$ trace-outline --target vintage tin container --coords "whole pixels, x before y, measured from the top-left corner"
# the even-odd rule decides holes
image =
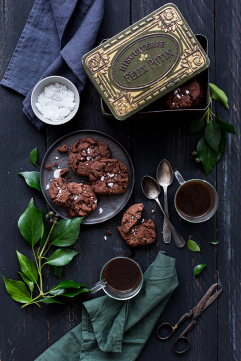
[[[123,120],[131,116],[150,104],[208,68],[210,63],[206,54],[195,36],[184,19],[179,10],[174,4],[167,4],[149,15],[84,55],[82,62],[84,68],[93,83],[116,119]]]
[[[185,117],[185,119],[194,119],[199,117],[203,117],[210,103],[209,77],[209,68],[208,68],[198,76],[203,86],[204,90],[204,96],[202,102],[198,108],[178,109],[173,110],[165,109],[165,105],[163,104],[162,99],[158,99],[158,100],[152,103],[147,107],[134,114],[131,118],[159,118],[163,119],[170,118],[176,118]],[[100,97],[101,109],[103,115],[107,118],[113,119],[114,117],[110,110],[104,101],[102,97]],[[197,39],[206,53],[208,55],[208,42],[205,36],[200,34],[196,34]]]

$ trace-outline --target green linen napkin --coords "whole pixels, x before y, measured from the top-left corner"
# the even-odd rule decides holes
[[[105,361],[109,360],[128,361],[134,361],[140,353],[151,333],[157,321],[172,293],[178,285],[178,281],[175,266],[175,259],[168,257],[160,251],[155,260],[149,267],[145,273],[143,286],[139,294],[129,301],[118,301],[106,296],[94,299],[83,303],[82,308],[82,323],[77,326],[53,345],[34,361]]]

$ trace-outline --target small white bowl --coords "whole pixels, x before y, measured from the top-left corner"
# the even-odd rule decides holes
[[[74,84],[72,82],[65,78],[60,76],[51,76],[41,80],[34,88],[31,95],[31,106],[34,113],[40,120],[48,124],[54,125],[58,125],[63,124],[69,121],[74,117],[77,112],[79,105],[80,100],[78,91]],[[44,117],[42,113],[37,109],[36,105],[38,97],[44,90],[44,88],[50,85],[50,84],[54,84],[56,83],[60,83],[58,84],[64,85],[74,93],[75,103],[75,107],[70,114],[63,119],[61,120],[53,121]]]

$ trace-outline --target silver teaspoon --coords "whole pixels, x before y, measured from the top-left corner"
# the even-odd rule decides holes
[[[164,193],[164,209],[167,216],[169,218],[168,206],[167,191],[168,186],[173,182],[173,172],[172,168],[170,164],[167,160],[163,159],[160,163],[157,170],[156,176],[157,182],[158,182],[160,186],[162,186]],[[170,243],[171,241],[171,231],[169,226],[166,220],[166,218],[164,218],[163,227],[163,239],[165,243]]]
[[[168,218],[161,205],[158,198],[159,195],[161,190],[159,185],[154,178],[153,178],[149,176],[144,176],[142,180],[141,187],[142,185],[142,190],[145,196],[149,199],[154,199],[158,204],[170,228],[176,245],[179,249],[185,245],[185,242],[181,235],[179,234]]]

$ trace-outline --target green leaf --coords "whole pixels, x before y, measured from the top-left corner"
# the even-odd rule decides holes
[[[219,88],[214,84],[210,83],[209,82],[210,92],[210,96],[215,100],[219,102],[224,105],[228,110],[229,108],[228,103],[228,99],[225,93]]]
[[[190,236],[189,235],[189,240],[187,241],[187,245],[190,250],[194,252],[200,252],[200,248],[198,244],[194,241],[190,239],[192,237]]]
[[[228,133],[239,135],[235,130],[235,128],[229,123],[222,120],[215,115],[214,115],[216,122],[222,130],[223,130]]]
[[[31,151],[29,157],[30,160],[32,164],[39,168],[37,164],[36,165],[37,159],[37,147]]]
[[[221,129],[221,140],[219,146],[219,152],[224,153],[226,153],[226,141],[227,143],[226,137],[226,133],[225,131]]]
[[[18,227],[22,235],[28,243],[33,246],[38,242],[41,237],[42,233],[42,220],[41,211],[36,208],[34,204],[33,199],[32,198],[29,204],[29,205],[25,211],[20,217],[18,223]]]
[[[197,146],[197,150],[198,156],[200,159],[203,165],[205,171],[206,177],[210,172],[212,168],[213,168],[220,158],[221,154],[220,152],[216,152],[211,148],[207,142],[206,142],[204,137],[202,137],[199,142]]]
[[[46,297],[40,300],[39,301],[43,303],[49,304],[56,303],[61,304],[65,304],[65,303],[60,301],[54,297]]]
[[[33,262],[32,262],[27,258],[23,255],[17,251],[16,250],[17,255],[20,265],[22,271],[28,278],[28,279],[36,284],[37,284],[38,279],[38,275],[37,270]]]
[[[59,289],[51,290],[50,293],[52,295],[56,295],[68,297],[74,297],[81,293],[88,292],[90,291],[86,288],[77,289],[73,288],[67,288],[69,289],[63,288],[57,288]]]
[[[35,171],[30,172],[26,171],[27,172],[19,172],[18,174],[23,176],[26,182],[29,186],[34,188],[38,190],[39,191],[41,191],[40,180],[40,173]]]
[[[43,224],[42,233],[39,246],[42,247],[43,247],[44,244],[47,239],[50,229],[49,231],[48,221],[47,223],[45,216],[45,213],[42,207],[40,207],[41,211],[41,215]]]
[[[213,245],[216,245],[221,241],[215,240],[210,242],[209,243]]]
[[[60,266],[56,266],[50,265],[50,270],[51,268],[52,273],[60,279],[61,279],[62,275],[62,267]]]
[[[218,152],[219,146],[221,139],[221,130],[218,124],[211,120],[210,121],[207,125],[204,132],[205,138],[205,139],[210,146],[216,151],[214,152]]]
[[[8,279],[3,276],[3,278],[5,285],[7,291],[10,296],[16,301],[20,303],[27,303],[31,300],[29,291],[28,290],[25,284],[21,281],[17,281],[10,279]]]
[[[205,264],[200,264],[196,266],[193,271],[194,277],[200,273],[203,269],[204,268],[208,265]]]
[[[62,266],[66,265],[72,260],[74,256],[75,256],[80,253],[78,252],[73,250],[67,249],[58,249],[49,257],[46,263],[51,265],[58,266]]]
[[[51,291],[52,289],[63,288],[77,288],[75,289],[83,288],[87,288],[87,286],[86,285],[77,283],[71,280],[65,280],[67,281],[63,281],[56,286],[52,287]]]
[[[74,244],[76,241],[78,237],[80,229],[80,225],[83,218],[84,217],[80,218],[75,218],[66,220],[64,219],[60,220],[56,225],[52,231],[50,240],[53,245],[61,247],[66,247]]]
[[[190,126],[188,130],[188,133],[193,133],[199,131],[203,128],[205,124],[205,120],[203,116],[202,118],[199,118],[193,121]]]
[[[34,282],[30,281],[26,276],[26,275],[20,272],[16,272],[22,277],[23,280],[28,286],[31,292],[33,292],[34,286]]]

